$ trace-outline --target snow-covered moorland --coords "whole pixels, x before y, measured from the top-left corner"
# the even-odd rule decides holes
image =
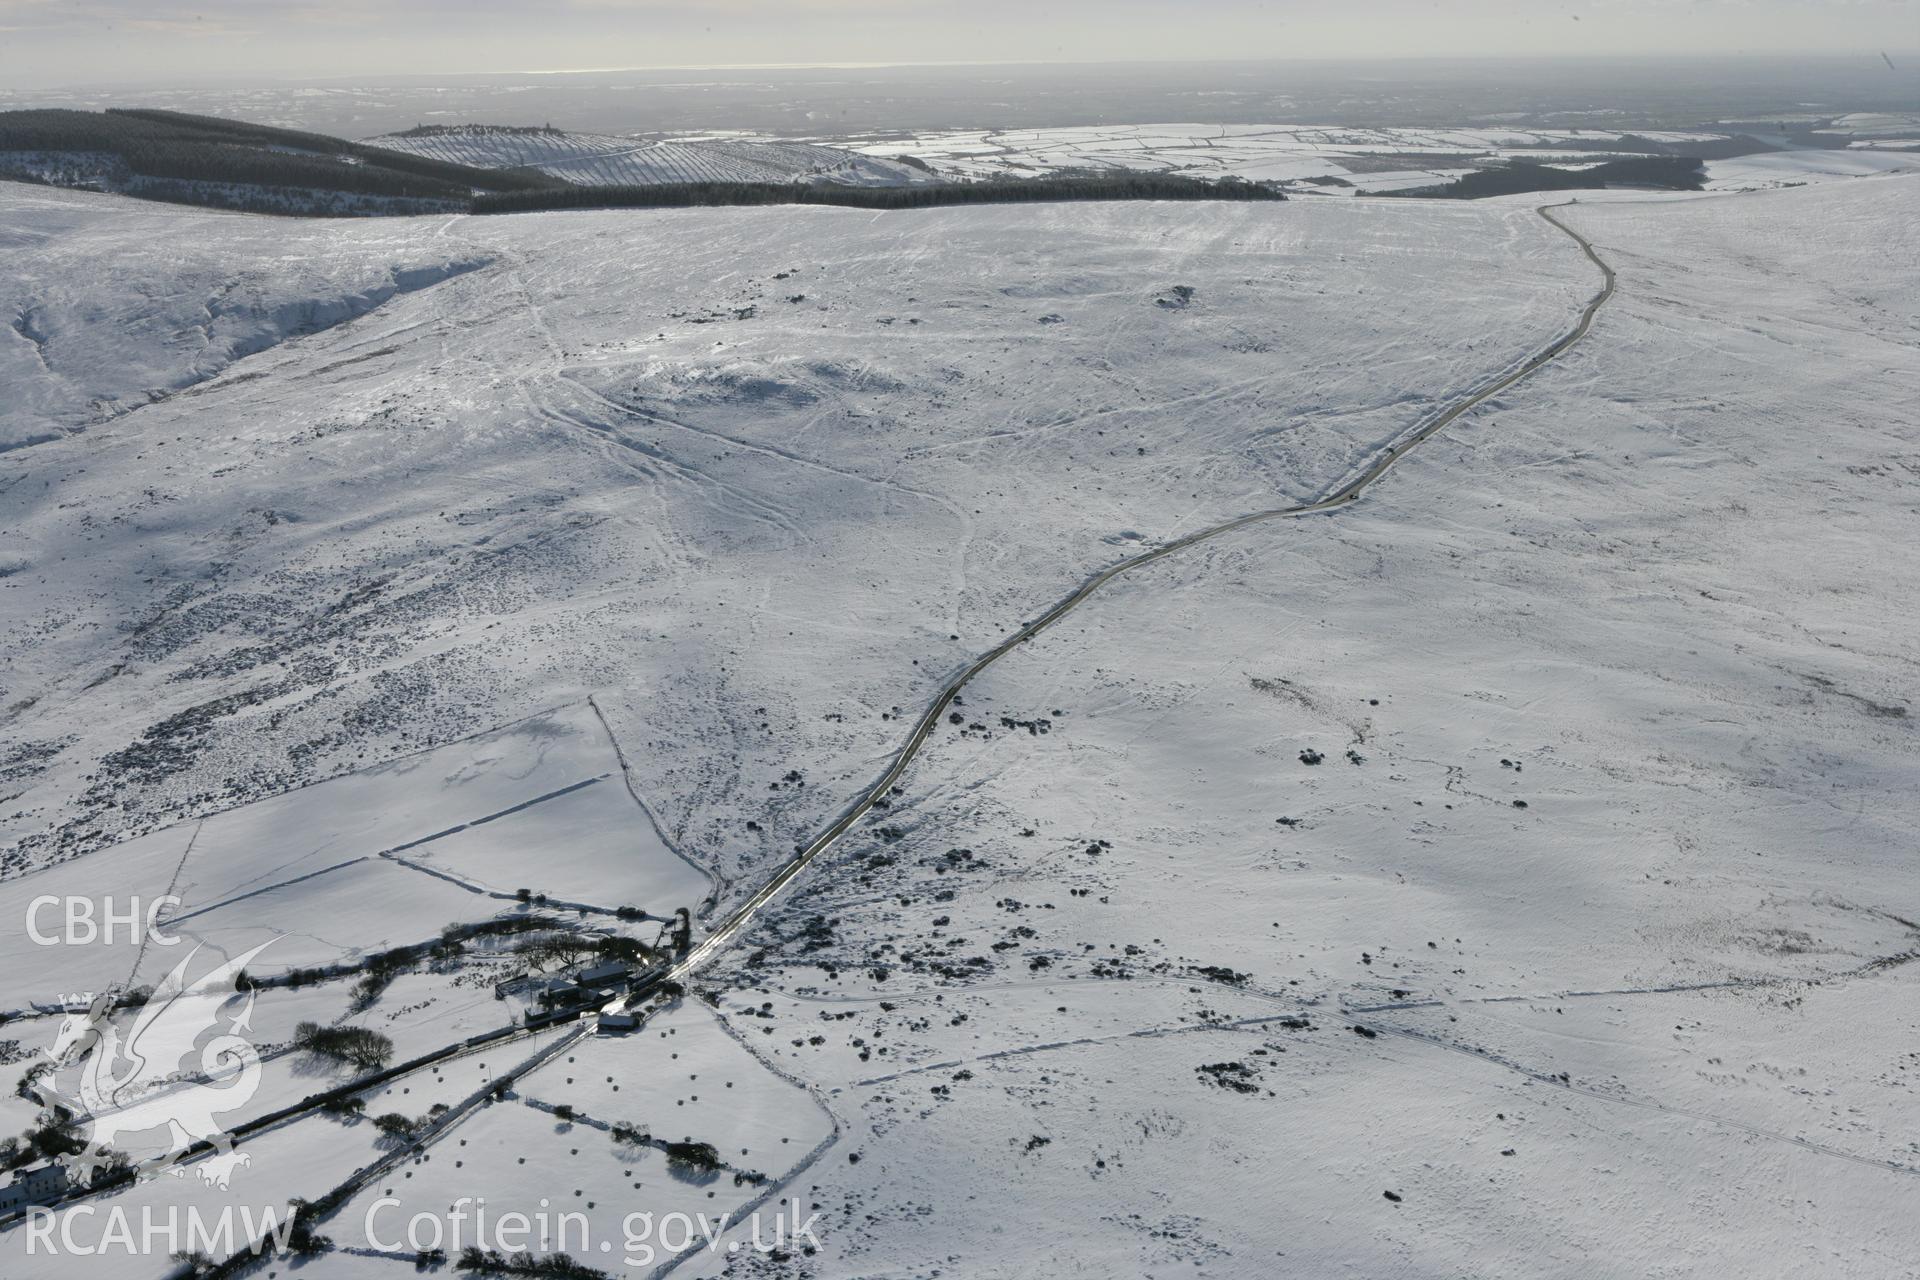
[[[1591,270],[1529,209],[1194,210],[1171,204],[894,215],[792,208],[290,224],[337,243],[261,238],[277,224],[14,187],[19,222],[44,228],[18,265],[98,251],[160,276],[131,298],[101,277],[87,302],[50,306],[73,282],[21,274],[6,307],[41,317],[15,383],[48,401],[140,368],[163,390],[234,280],[315,293],[311,262],[370,263],[379,278],[485,263],[332,329],[269,331],[258,355],[134,413],[71,421],[78,433],[5,456],[8,787],[0,818],[20,868],[597,695],[640,789],[674,840],[728,878],[767,867],[846,800],[940,679],[1090,571],[1153,542],[1311,493],[1436,404],[1553,338],[1589,289]],[[229,279],[144,261],[128,242],[224,244]]]
[[[319,1113],[262,1134],[235,1191],[312,1200],[376,1159],[302,1276],[404,1276],[415,1260],[366,1234],[372,1203],[584,1206],[606,1240],[628,1212],[732,1211],[791,1194],[820,1209],[818,1254],[695,1253],[689,1274],[1887,1275],[1916,1257],[1915,830],[1913,557],[1903,547],[1920,477],[1912,177],[1745,195],[1588,203],[1558,212],[1618,272],[1618,288],[1578,346],[1443,428],[1349,508],[1227,533],[1124,575],[971,682],[892,792],[696,974],[688,996],[623,1039],[538,1034],[448,1058],[383,1088],[366,1113],[456,1116],[418,1153]],[[718,920],[876,778],[945,681],[1104,566],[1236,516],[1326,496],[1385,446],[1563,337],[1601,283],[1595,265],[1526,202],[1023,206],[886,213],[784,208],[285,224],[2,186],[20,405],[0,467],[0,806],[10,919],[40,892],[178,893],[180,934],[230,951],[280,933],[291,963],[350,971],[261,994],[255,1032],[269,1060],[255,1114],[350,1077],[291,1045],[299,1021],[379,1029],[405,1058],[512,1022],[525,961],[495,934],[367,988],[355,961],[452,927],[571,929],[642,940],[678,905]],[[16,946],[1,1002],[26,1053],[50,1038],[67,988],[153,981],[161,957]],[[664,1159],[675,1141],[711,1143],[725,1167],[697,1175]],[[158,1203],[198,1186],[161,1181],[128,1194]]]
[[[861,1160],[821,1187],[853,1274],[947,1256],[975,1275],[1043,1272],[1329,1275],[1901,1275],[1920,1245],[1906,1206],[1920,1176],[1915,895],[1914,561],[1904,536],[1916,496],[1915,250],[1908,179],[1737,199],[1587,206],[1565,214],[1621,272],[1620,292],[1575,352],[1430,441],[1349,513],[1232,535],[1124,578],[966,690],[968,721],[1050,714],[1049,732],[985,736],[957,724],[908,773],[896,839],[855,843],[804,878],[731,967],[744,1005],[774,994],[782,1029],[817,1027],[820,1010],[857,1011],[820,1045],[775,1050],[833,1094]],[[993,1235],[949,1187],[978,1184],[969,1167],[994,1169]],[[867,1224],[915,1220],[912,1237]]]

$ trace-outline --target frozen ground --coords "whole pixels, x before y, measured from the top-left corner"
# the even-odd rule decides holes
[[[808,871],[670,1008],[625,1038],[547,1032],[443,1059],[380,1089],[366,1112],[461,1116],[413,1154],[354,1122],[309,1115],[248,1140],[243,1202],[318,1196],[370,1161],[384,1162],[325,1229],[339,1247],[292,1273],[323,1278],[414,1274],[364,1233],[373,1201],[580,1205],[612,1244],[628,1212],[738,1212],[793,1196],[820,1210],[818,1255],[697,1254],[687,1275],[1899,1275],[1915,1255],[1917,1076],[1913,558],[1903,549],[1919,483],[1915,183],[1899,176],[1756,194],[1581,205],[1563,214],[1619,272],[1619,292],[1570,354],[1444,429],[1350,509],[1242,530],[1125,576],[973,683],[889,800]],[[775,209],[282,224],[0,187],[9,218],[63,260],[125,259],[141,231],[207,252],[139,261],[136,300],[102,267],[42,342],[125,355],[26,370],[36,404],[83,404],[95,377],[143,408],[62,418],[48,440],[2,454],[0,818],[12,846],[0,909],[17,920],[39,893],[177,894],[179,934],[229,952],[281,933],[289,965],[342,964],[461,925],[543,916],[645,939],[672,907],[735,904],[872,779],[943,681],[1100,566],[1238,514],[1317,496],[1389,438],[1562,335],[1599,283],[1579,249],[1520,202],[973,208],[894,214]],[[347,1076],[284,1045],[300,1020],[378,1028],[405,1059],[505,1025],[521,1006],[491,988],[523,967],[504,945],[479,944],[362,996],[351,977],[262,993],[254,1021],[267,1072],[253,1115]],[[377,273],[473,264],[322,331],[290,326],[178,396],[197,307],[222,272],[275,299],[339,295],[334,259]],[[171,953],[10,945],[4,999],[21,1054],[50,1041],[68,991],[153,980]],[[691,1176],[614,1127],[715,1145],[728,1171]],[[31,309],[57,285],[16,254],[4,308]],[[136,1187],[127,1204],[203,1194],[192,1177]]]

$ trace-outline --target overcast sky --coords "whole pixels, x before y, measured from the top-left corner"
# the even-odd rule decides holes
[[[866,62],[1343,58],[1377,56],[1857,53],[1920,48],[1920,0],[1832,0],[1798,4],[1769,0],[1166,0],[508,0],[212,0],[198,5],[155,0],[0,0],[0,89],[136,81],[185,85],[244,76],[318,77],[676,66]]]

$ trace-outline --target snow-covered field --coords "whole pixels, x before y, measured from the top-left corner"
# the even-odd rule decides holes
[[[491,168],[528,167],[583,185],[719,182],[829,181],[859,185],[895,185],[938,178],[1001,179],[1119,170],[1280,183],[1299,194],[1347,194],[1436,186],[1493,164],[1517,160],[1577,167],[1645,152],[1648,142],[1685,151],[1687,143],[1719,144],[1732,135],[1704,132],[1650,131],[1628,135],[1608,131],[1470,127],[1450,129],[1360,128],[1345,126],[1168,124],[967,131],[790,142],[720,136],[662,140],[469,126],[415,135],[396,134],[367,139],[372,144],[444,161]],[[1915,169],[1910,140],[1868,133],[1865,144],[1846,150],[1792,150],[1708,161],[1710,190],[1748,190]]]
[[[821,182],[865,186],[894,186],[927,179],[928,174],[909,165],[828,146],[773,140],[722,136],[665,140],[557,131],[538,131],[480,126],[454,126],[432,131],[383,135],[366,139],[368,144],[432,159],[482,168],[529,168],[575,184],[588,186],[723,182],[756,183]]]
[[[1712,161],[1707,165],[1709,190],[1751,190],[1901,172],[1920,172],[1920,155],[1900,150],[1849,149],[1845,150],[1795,150],[1765,153]]]
[[[1172,124],[957,131],[784,142],[720,136],[649,140],[603,135],[461,126],[426,133],[383,135],[367,142],[435,159],[488,168],[529,167],[583,185],[719,182],[829,181],[859,185],[896,185],[935,178],[983,180],[1122,170],[1210,179],[1229,177],[1284,185],[1298,194],[1349,194],[1437,186],[1484,167],[1515,160],[1575,167],[1647,152],[1650,143],[1684,154],[1688,143],[1721,144],[1734,135],[1712,132],[1569,130],[1471,127],[1432,129],[1297,125]],[[1862,134],[1862,142],[1849,150],[1789,150],[1708,161],[1710,190],[1748,190],[1914,169],[1917,163],[1894,118],[1862,117],[1835,127]]]
[[[878,156],[912,155],[944,175],[975,178],[1035,177],[1052,173],[1121,169],[1204,178],[1230,177],[1288,184],[1292,190],[1338,194],[1435,186],[1496,163],[1515,160],[1574,166],[1645,152],[1648,141],[1686,154],[1687,143],[1724,143],[1732,134],[1651,130],[1629,135],[1611,131],[1476,127],[1448,129],[1362,128],[1344,126],[1167,124],[946,132],[856,139],[845,144]],[[1797,151],[1708,162],[1715,188],[1742,189],[1914,167],[1914,157],[1895,154],[1877,157],[1830,151]]]
[[[1920,487],[1920,253],[1910,215],[1920,178],[1893,176],[1739,195],[1587,202],[1561,213],[1620,274],[1585,341],[1426,442],[1351,509],[1244,529],[1129,573],[974,681],[888,799],[789,887],[678,1001],[627,1036],[531,1035],[449,1058],[383,1087],[366,1115],[461,1108],[426,1150],[408,1156],[360,1120],[310,1115],[250,1139],[231,1193],[249,1204],[318,1197],[369,1160],[389,1159],[323,1230],[337,1245],[295,1275],[402,1277],[415,1265],[366,1233],[372,1206],[580,1209],[614,1247],[626,1215],[818,1208],[817,1255],[697,1251],[684,1274],[1898,1276],[1920,1252],[1910,1202],[1920,1182],[1913,680],[1920,572],[1906,545]],[[787,208],[282,223],[5,185],[4,314],[17,315],[10,452],[0,453],[0,831],[10,843],[0,918],[22,920],[36,896],[176,894],[176,933],[229,955],[277,935],[259,967],[344,965],[463,926],[538,918],[643,941],[679,905],[717,919],[873,780],[943,682],[1102,566],[1237,515],[1318,497],[1389,440],[1564,334],[1600,281],[1576,245],[1519,201],[1030,206],[885,213]],[[347,1077],[284,1046],[302,1020],[379,1029],[403,1060],[508,1024],[522,1005],[491,988],[525,967],[505,942],[481,941],[361,996],[352,976],[260,992],[253,1028],[268,1057],[254,1115]],[[50,1041],[73,992],[155,980],[186,948],[38,946],[2,934],[16,1062]],[[670,1169],[656,1140],[713,1143],[725,1171]],[[25,1257],[20,1229],[0,1235],[7,1274],[98,1274]],[[192,1178],[134,1188],[128,1204],[213,1194]],[[494,1073],[538,1061],[488,1104]]]

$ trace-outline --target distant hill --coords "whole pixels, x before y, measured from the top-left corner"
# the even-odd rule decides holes
[[[570,133],[543,126],[534,127],[473,124],[448,126],[432,125],[364,140],[367,147],[463,167],[533,172],[573,185],[594,187],[734,183],[774,184],[812,182],[854,186],[901,186],[935,180],[924,164],[876,157],[816,144],[737,138],[659,141],[600,134]]]
[[[48,109],[0,112],[0,177],[111,191],[153,199],[264,212],[308,214],[402,213],[464,208],[477,192],[525,191],[555,184],[551,178],[491,168],[476,168],[320,135],[226,119],[158,110],[116,109],[100,112]]]
[[[803,203],[894,209],[960,204],[1048,201],[1285,199],[1276,189],[1234,179],[1215,182],[1166,174],[1068,174],[988,182],[949,180],[915,158],[891,159],[805,143],[734,138],[658,141],[564,132],[547,126],[431,125],[361,142],[231,120],[158,110],[122,109],[100,113],[70,110],[0,111],[0,178],[241,211],[307,216],[359,216],[462,212],[499,213],[549,209]]]

